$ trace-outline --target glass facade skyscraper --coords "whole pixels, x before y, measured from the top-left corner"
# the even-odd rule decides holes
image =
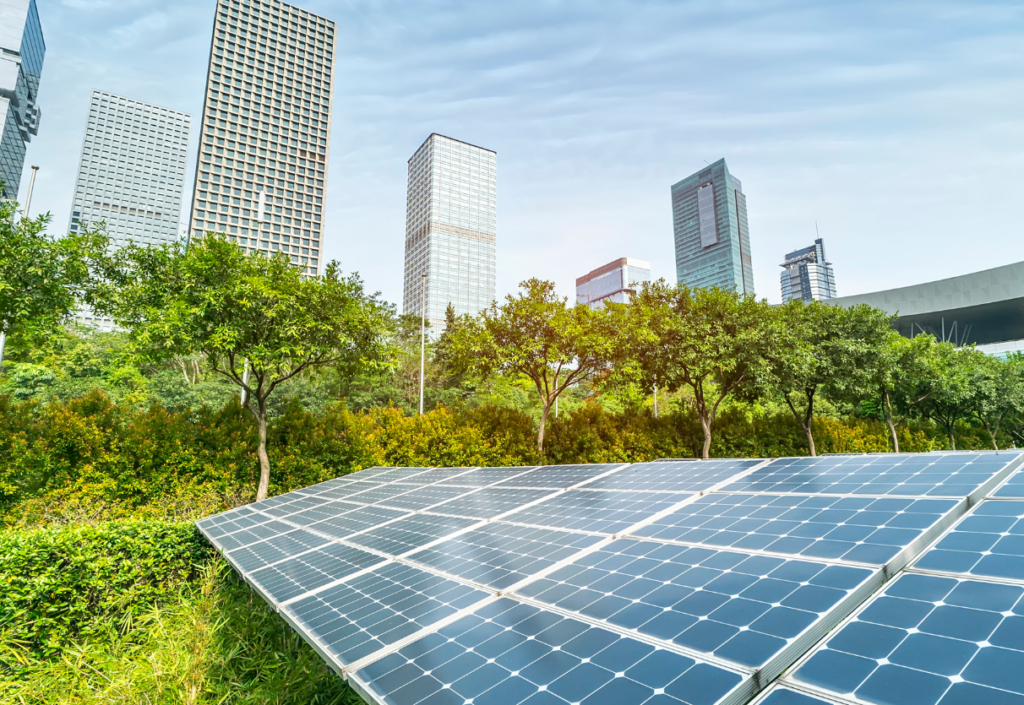
[[[305,274],[317,274],[321,261],[324,226],[324,191],[328,158],[336,23],[276,0],[217,0],[189,234],[197,238],[207,231],[222,233],[248,252],[285,252]]]
[[[35,0],[0,0],[0,183],[0,198],[16,198],[19,190],[27,147],[31,137],[38,134],[40,113],[36,103],[45,52],[45,45]]]
[[[426,315],[435,333],[444,329],[446,307],[451,303],[457,315],[474,314],[487,307],[496,299],[496,152],[433,133],[408,161],[408,184],[403,307],[405,313],[421,315],[425,296]],[[422,274],[427,274],[425,290]]]
[[[822,239],[817,238],[813,245],[787,254],[784,262],[780,265],[783,269],[781,276],[781,292],[783,303],[798,299],[808,302],[815,300],[825,300],[837,297],[835,281],[832,265],[826,258]]]
[[[576,303],[586,304],[593,308],[602,307],[606,301],[628,304],[635,293],[636,287],[640,283],[650,281],[650,264],[636,259],[623,257],[596,269],[576,280]]]
[[[740,181],[729,173],[725,160],[721,160],[671,186],[677,276],[678,283],[691,287],[718,287],[749,294],[754,294],[754,287],[746,204]]]

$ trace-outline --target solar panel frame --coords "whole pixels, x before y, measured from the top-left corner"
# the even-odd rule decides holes
[[[1009,648],[1005,643],[991,643],[1010,618],[1016,621],[1012,628],[1016,663],[1010,669],[1018,679],[1017,690],[995,690],[991,694],[996,700],[979,699],[978,695],[957,697],[949,703],[1017,703],[1024,700],[1024,645],[1019,636],[1024,620],[1024,585],[1003,583],[985,579],[914,572],[903,572],[861,605],[824,640],[800,658],[779,684],[820,697],[826,702],[869,704],[878,700],[858,697],[854,691],[866,684],[881,668],[919,672],[943,682],[947,688],[938,696],[925,701],[929,683],[893,682],[909,674],[887,672],[884,687],[886,693],[915,691],[915,705],[939,705],[953,688],[963,683],[988,688],[992,685],[962,678],[983,650],[992,649],[987,655],[993,657]],[[955,673],[938,673],[907,665],[907,653],[896,660],[889,659],[906,644],[909,636],[932,637],[924,658],[933,669],[948,665],[949,655],[941,652],[945,641],[970,644],[975,650]],[[827,652],[838,653],[850,682],[849,690],[837,691],[812,681],[814,671],[805,671],[802,679],[797,677],[816,657]],[[861,650],[868,645],[875,653],[867,654],[850,651],[858,645]],[[853,682],[853,678],[870,665],[870,669]],[[987,675],[1008,669],[989,668]],[[985,611],[992,616],[988,619],[980,617]]]
[[[650,522],[629,534],[633,537],[679,545],[738,550],[764,555],[880,567],[890,574],[901,569],[954,524],[967,509],[967,500],[947,498],[908,498],[896,497],[779,495],[714,492],[704,495]],[[792,502],[788,513],[812,518],[791,520],[798,532],[814,522],[814,518],[830,512],[855,514],[859,511],[868,512],[870,507],[879,507],[873,513],[879,520],[894,512],[895,503],[906,503],[909,509],[921,504],[948,504],[943,511],[930,512],[925,516],[935,516],[935,520],[908,541],[885,544],[894,550],[883,560],[867,560],[863,552],[858,553],[873,533],[863,537],[844,540],[843,544],[853,546],[841,555],[829,555],[824,551],[817,553],[788,552],[782,549],[772,550],[781,540],[762,546],[748,542],[741,545],[739,538],[731,543],[710,541],[708,536],[701,540],[689,540],[673,537],[671,532],[673,517],[684,519],[701,515],[702,509],[717,506],[742,508],[747,500],[752,510],[765,509],[776,499],[784,509],[786,501]],[[762,533],[754,526],[770,513],[751,521],[747,535],[755,539],[775,534]],[[865,503],[862,511],[836,506],[843,503]],[[805,531],[799,540],[804,541],[820,531]],[[869,527],[871,523],[861,523],[854,527]],[[737,536],[744,536],[743,530],[737,530]],[[876,531],[888,528],[883,523]],[[898,516],[906,514],[906,510],[899,510]],[[840,527],[852,525],[844,523],[835,525]],[[813,504],[829,505],[816,508]],[[774,516],[770,524],[780,519]],[[728,529],[720,529],[721,533],[728,533]],[[814,516],[809,513],[821,509]],[[758,499],[766,503],[759,506]],[[708,516],[718,518],[709,511]]]
[[[757,494],[796,494],[814,496],[866,496],[966,498],[972,503],[987,495],[1007,477],[1024,464],[1024,451],[977,451],[954,453],[846,455],[777,458],[736,480],[719,488],[723,492]],[[945,476],[949,482],[925,483],[902,483],[895,481],[901,477],[917,477],[922,475]],[[828,468],[849,469],[844,475],[834,471],[835,478],[830,481],[821,481],[821,477],[829,477]],[[974,481],[950,482],[954,476],[978,476]],[[934,488],[922,493],[912,491],[918,484]],[[882,470],[894,457],[902,460],[898,465]],[[977,463],[975,472],[963,472],[964,468]],[[914,467],[927,468],[928,472],[910,473]],[[813,473],[810,469],[826,467],[826,472]],[[838,480],[851,477],[856,481],[842,482]],[[863,469],[877,467],[878,473]],[[814,489],[817,482],[822,482],[819,489]],[[896,473],[896,467],[902,468],[902,472]],[[895,491],[904,487],[907,491]]]

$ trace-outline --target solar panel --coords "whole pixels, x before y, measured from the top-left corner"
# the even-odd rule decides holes
[[[986,500],[978,505],[933,547],[916,561],[914,568],[918,569],[978,576],[985,576],[1024,581],[1024,501],[1002,500]]]
[[[988,490],[1019,465],[1022,458],[1021,452],[992,452],[826,456],[814,458],[780,458],[723,488],[730,492],[751,492],[852,495],[887,495],[933,497],[974,497]]]
[[[479,519],[415,514],[351,537],[349,541],[376,551],[395,556],[399,556],[455,533],[481,523]]]
[[[985,704],[1024,703],[1024,609],[1024,498],[985,499],[990,492],[1006,492],[1024,455],[1013,451],[835,456],[767,461],[752,459],[511,468],[373,468],[201,520],[196,525],[255,589],[363,696],[377,705],[732,705]]]
[[[882,565],[886,565],[906,548],[918,541],[923,545],[948,523],[949,514],[958,504],[953,499],[932,499],[774,495],[712,494],[701,498],[639,529],[634,535],[667,541],[751,550]]]
[[[1024,499],[1024,473],[1019,470],[1009,476],[1005,483],[993,493],[992,497],[1009,498],[1020,498]]]
[[[496,590],[504,590],[555,565],[576,555],[603,539],[595,536],[543,529],[491,523],[410,555],[409,560]]]
[[[296,600],[285,608],[285,616],[303,633],[308,633],[340,666],[346,666],[363,657],[390,645],[487,598],[487,593],[414,567],[397,563],[389,563],[352,579]]]
[[[544,466],[515,476],[499,482],[497,486],[506,487],[544,488],[559,489],[568,488],[609,473],[615,470],[628,467],[624,464],[589,464],[585,465],[566,465]]]
[[[645,702],[654,705],[713,705],[744,700],[750,687],[741,673],[660,648],[619,633],[503,597],[359,670],[349,678],[368,700],[398,705],[460,703],[470,702],[474,705],[551,705],[571,703],[626,705]]]
[[[1024,702],[1024,587],[926,575],[906,574],[899,577],[804,662],[792,677],[795,681],[818,690],[871,703],[912,703],[916,705],[992,704],[997,705]]]
[[[520,589],[518,594],[573,613],[670,642],[705,655],[713,655],[739,665],[761,668],[799,637],[832,627],[836,621],[822,619],[847,599],[870,591],[876,584],[874,570],[692,547],[674,546],[656,542],[620,539]]]
[[[431,512],[480,519],[492,519],[550,495],[552,491],[514,488],[496,488],[490,487],[468,494],[432,507]]]
[[[596,491],[580,489],[556,494],[542,502],[517,511],[504,517],[506,521],[546,527],[611,534],[623,531],[692,497],[692,495],[648,492],[613,491]]]
[[[668,461],[634,464],[610,475],[593,480],[584,486],[588,489],[622,489],[641,491],[693,492],[706,490],[741,473],[748,471],[764,462],[760,460],[746,459],[729,459],[725,460]]]

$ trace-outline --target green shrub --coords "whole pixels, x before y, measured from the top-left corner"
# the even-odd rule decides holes
[[[133,521],[4,532],[0,536],[0,632],[9,648],[0,657],[0,664],[13,667],[12,658],[21,650],[39,659],[51,656],[78,638],[111,639],[110,630],[163,600],[174,597],[190,582],[212,554],[212,549],[192,524],[157,521]]]

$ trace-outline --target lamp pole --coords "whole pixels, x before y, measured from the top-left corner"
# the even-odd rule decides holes
[[[425,319],[427,300],[426,294],[427,274],[423,273],[421,279],[421,356],[420,379],[419,414],[423,416],[424,410],[424,394],[425,372]]]
[[[39,167],[35,165],[31,166],[32,173],[26,198],[26,202],[24,212],[24,217],[29,217],[29,211],[33,194],[34,184]]]

